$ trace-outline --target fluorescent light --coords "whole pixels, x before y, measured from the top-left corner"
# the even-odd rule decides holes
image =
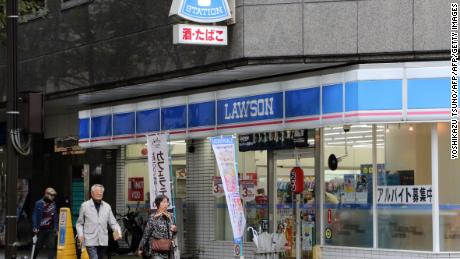
[[[365,147],[369,147],[372,145],[368,144],[367,145],[365,144],[361,144],[357,145],[353,145],[352,147],[354,148]]]
[[[338,132],[332,132],[331,133],[327,133],[323,134],[326,136],[339,135],[342,133]]]
[[[355,143],[372,143],[372,140],[357,140],[355,141],[353,142]]]

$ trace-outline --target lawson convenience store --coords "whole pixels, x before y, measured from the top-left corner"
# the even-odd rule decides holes
[[[370,258],[378,258],[382,255],[423,255],[432,259],[442,254],[457,255],[455,251],[460,251],[460,161],[450,159],[450,83],[448,62],[417,62],[356,65],[286,77],[275,78],[269,82],[257,82],[242,86],[220,88],[214,91],[126,103],[80,111],[80,146],[87,148],[119,145],[124,165],[129,165],[131,152],[139,154],[147,134],[155,132],[170,132],[171,143],[176,149],[176,171],[178,190],[182,187],[183,211],[182,226],[184,253],[196,258],[232,257],[231,229],[224,198],[213,193],[213,177],[218,174],[208,137],[231,134],[245,136],[254,143],[253,148],[238,151],[238,167],[241,178],[254,180],[254,199],[243,199],[248,224],[261,231],[284,231],[287,242],[284,258],[311,258],[313,247],[319,244],[322,258],[334,258],[346,254],[353,258],[364,254]],[[139,165],[130,170],[126,167],[116,174],[120,181],[117,191],[128,205],[126,181],[133,176],[146,176],[146,157],[138,156]],[[305,189],[296,205],[289,186],[289,170],[296,165],[302,166],[305,176]],[[379,190],[411,198],[388,200],[379,198]],[[251,255],[255,249],[248,232],[245,245],[245,255]],[[339,158],[337,170],[330,170],[327,159],[332,154]],[[298,137],[304,138],[306,144],[301,147],[291,143]],[[144,190],[148,190],[148,181],[144,181]]]

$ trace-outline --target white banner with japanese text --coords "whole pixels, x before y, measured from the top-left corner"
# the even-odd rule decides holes
[[[211,138],[211,142],[218,166],[221,177],[222,183],[226,198],[227,205],[232,227],[234,239],[235,243],[241,243],[245,228],[246,222],[244,211],[239,192],[239,186],[236,155],[235,137],[231,136],[223,136],[221,137],[217,137]]]
[[[168,138],[166,134],[156,134],[147,136],[148,162],[149,177],[150,193],[150,205],[152,209],[155,209],[154,199],[159,195],[166,195],[170,200],[172,199],[171,192],[170,165],[169,157],[169,153]],[[168,210],[173,208],[171,201]]]
[[[377,186],[377,204],[406,204],[415,205],[419,204],[422,205],[427,205],[432,204],[432,185],[400,185],[396,186]]]

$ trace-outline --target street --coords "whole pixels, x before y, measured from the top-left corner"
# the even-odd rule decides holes
[[[18,259],[22,259],[25,258],[30,259],[30,250],[21,250],[19,251],[18,252]],[[140,258],[133,255],[118,255],[116,256],[112,256],[112,258],[117,259],[129,259]],[[44,259],[48,258],[47,255],[47,251],[42,251],[38,257],[38,259]],[[3,249],[2,249],[0,253],[0,259],[4,259],[5,257],[5,253]],[[105,258],[107,258],[106,256]]]

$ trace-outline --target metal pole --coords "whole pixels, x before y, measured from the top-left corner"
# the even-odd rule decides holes
[[[432,236],[433,242],[433,253],[440,253],[440,215],[439,206],[440,202],[439,197],[439,170],[438,166],[439,160],[437,123],[433,123],[431,127],[431,152],[432,174],[432,195],[433,199],[432,204],[432,214],[433,238]]]
[[[372,142],[372,152],[373,168],[371,178],[372,176],[372,198],[373,196],[372,205],[373,227],[373,248],[376,249],[378,248],[378,226],[377,195],[378,178],[377,153],[378,152],[377,147],[377,126],[378,125],[374,124],[372,130],[373,141]]]
[[[7,112],[7,164],[6,211],[6,245],[5,258],[16,258],[16,249],[15,245],[17,236],[17,218],[16,214],[17,186],[17,177],[18,173],[17,156],[16,152],[12,144],[12,140],[10,135],[10,131],[17,128],[17,117],[18,113],[17,108],[17,34],[18,12],[17,0],[7,0],[7,63],[8,79]]]
[[[267,150],[267,157],[268,169],[267,173],[268,183],[268,192],[267,190],[268,198],[268,202],[269,206],[268,210],[269,214],[269,225],[268,232],[273,234],[276,230],[276,223],[275,221],[277,217],[276,215],[277,191],[277,184],[275,172],[275,167],[276,165],[274,151],[270,150]]]

